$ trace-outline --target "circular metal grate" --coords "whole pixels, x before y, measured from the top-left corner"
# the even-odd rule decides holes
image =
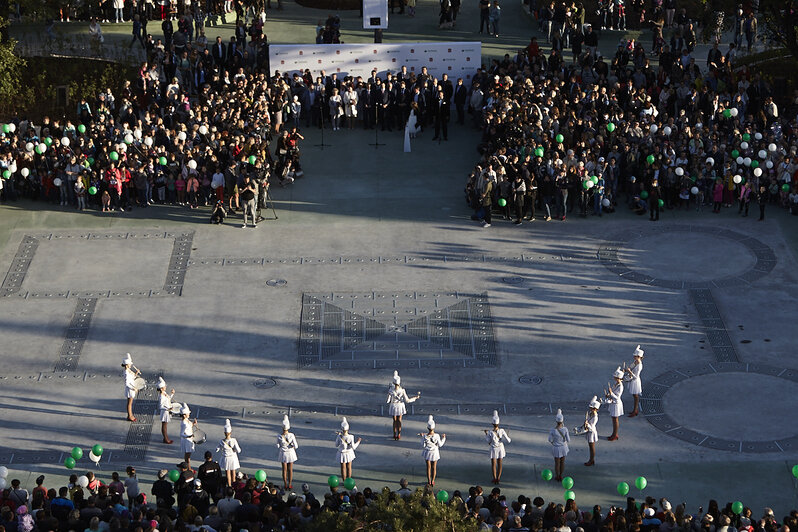
[[[264,378],[253,381],[253,386],[259,389],[266,389],[274,387],[277,385],[277,381],[272,378]]]
[[[522,375],[519,379],[519,383],[527,385],[538,385],[542,383],[543,378],[539,376],[535,375]]]
[[[266,282],[267,286],[274,287],[281,287],[286,285],[287,281],[283,279],[271,279]]]

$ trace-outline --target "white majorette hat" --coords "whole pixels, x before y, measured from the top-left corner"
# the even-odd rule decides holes
[[[590,401],[589,404],[589,408],[595,409],[599,409],[600,405],[600,404],[597,399],[597,396],[594,395]]]
[[[288,416],[289,415],[284,415],[284,417],[282,421],[282,425],[285,430],[290,429],[290,422]]]
[[[500,423],[500,418],[497,410],[494,410],[493,413],[492,421],[494,425],[499,425]]]
[[[558,409],[556,414],[555,419],[557,423],[562,423],[564,419],[562,413],[561,409]]]
[[[634,357],[644,358],[644,350],[642,350],[640,345],[637,345],[633,354]]]
[[[187,403],[184,403],[180,411],[181,415],[190,415],[191,412]]]
[[[342,421],[340,426],[342,431],[348,431],[349,429],[349,425],[347,420],[346,417],[343,417]]]
[[[434,430],[435,426],[435,422],[432,415],[429,415],[428,421],[427,424],[428,429],[433,430]]]
[[[133,363],[130,353],[127,353],[125,357],[122,362],[122,365],[125,366],[132,365]]]
[[[618,367],[615,371],[613,375],[614,378],[622,379],[624,375],[624,374],[620,367]]]
[[[226,419],[225,421],[224,428],[224,432],[226,433],[230,433],[232,432],[232,428],[231,423],[229,419]]]
[[[159,377],[158,380],[156,387],[158,389],[164,389],[166,388],[166,384],[164,379],[161,377]]]
[[[395,370],[393,376],[393,384],[398,385],[400,384],[401,380],[397,370]]]

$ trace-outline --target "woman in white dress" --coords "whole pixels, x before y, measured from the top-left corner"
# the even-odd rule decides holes
[[[337,460],[340,464],[342,480],[352,477],[352,463],[355,458],[355,451],[361,443],[361,437],[355,440],[353,435],[349,434],[349,425],[347,420],[344,416],[340,426],[342,431],[336,433]]]
[[[221,452],[222,455],[219,464],[220,468],[226,472],[227,485],[232,486],[236,476],[236,472],[240,467],[238,456],[241,450],[236,439],[232,437],[232,427],[229,419],[226,418],[224,428],[224,437],[216,448],[216,452]]]
[[[628,376],[629,388],[629,393],[633,396],[634,402],[633,410],[627,417],[636,417],[639,413],[639,399],[642,392],[641,371],[642,373],[643,364],[644,350],[642,350],[640,345],[637,345],[633,354],[634,360],[631,367],[625,368]]]
[[[595,445],[598,440],[597,428],[599,403],[596,396],[593,396],[588,406],[589,409],[585,424],[586,433],[585,431],[587,443],[588,443],[590,456],[588,461],[583,464],[586,466],[593,466],[595,462]]]
[[[343,100],[337,88],[334,88],[328,102],[330,115],[333,131],[336,131],[340,129],[340,118],[344,115],[343,104]]]
[[[508,443],[512,441],[504,429],[500,428],[500,420],[497,410],[493,411],[493,430],[484,430],[486,440],[490,446],[490,452],[491,466],[493,478],[492,483],[499,484],[502,473],[502,461],[506,454],[503,439]]]
[[[168,436],[167,428],[171,418],[172,399],[175,393],[173,388],[169,394],[166,390],[166,384],[163,378],[159,377],[157,388],[159,392],[159,408],[161,416],[163,443],[168,444],[172,444],[173,442]]]
[[[348,127],[350,130],[354,128],[355,122],[357,115],[358,95],[353,86],[350,84],[343,96],[344,111],[347,118]]]
[[[410,111],[407,122],[406,127],[409,133],[410,139],[415,138],[421,129],[418,123],[419,108],[417,102],[411,102],[410,107]]]
[[[390,384],[386,402],[389,406],[388,410],[393,419],[393,440],[401,440],[402,416],[407,413],[405,403],[411,403],[417,400],[420,396],[421,392],[412,398],[408,396],[404,388],[401,387],[401,379],[397,371],[394,371],[392,386]]]
[[[123,374],[125,381],[125,395],[127,402],[126,406],[127,410],[127,420],[133,422],[137,421],[133,414],[132,409],[133,399],[135,398],[137,391],[135,387],[135,380],[139,373],[138,369],[134,372],[133,368],[133,363],[131,355],[128,352],[121,365],[124,369]]]
[[[615,382],[609,386],[607,393],[610,414],[612,421],[613,430],[612,435],[608,437],[608,441],[614,441],[618,439],[619,424],[619,420],[623,413],[622,393],[624,392],[623,379],[624,374],[619,366],[614,373],[613,376]]]
[[[281,464],[282,470],[282,477],[285,489],[292,489],[293,471],[293,464],[297,459],[296,449],[298,448],[298,443],[293,433],[289,432],[290,426],[289,417],[285,415],[282,422],[283,431],[277,436],[278,460]]]
[[[433,486],[437,475],[437,462],[440,458],[440,454],[439,449],[445,444],[446,438],[445,434],[438,435],[435,431],[435,423],[432,415],[430,414],[427,425],[428,431],[426,434],[422,433],[417,434],[421,437],[422,447],[423,449],[422,454],[426,463],[426,469],[428,485]]]
[[[564,426],[564,419],[560,408],[558,409],[555,418],[556,426],[550,430],[548,440],[552,446],[552,454],[554,459],[555,469],[555,480],[561,481],[563,477],[565,458],[569,451],[568,443],[570,442],[570,438],[568,430]]]
[[[192,453],[195,449],[193,438],[194,434],[194,427],[197,423],[196,419],[192,422],[189,418],[191,412],[186,402],[182,407],[180,412],[182,417],[181,424],[181,450],[184,454],[184,461],[188,464],[188,468],[191,469],[190,459]]]

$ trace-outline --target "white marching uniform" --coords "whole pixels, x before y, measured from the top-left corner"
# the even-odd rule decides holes
[[[360,442],[356,442],[354,436],[348,433],[346,435],[338,434],[336,438],[337,454],[337,459],[339,463],[351,463],[356,458],[355,451],[360,444]]]
[[[195,445],[193,439],[194,432],[193,427],[193,422],[189,419],[184,418],[181,422],[181,452],[186,453],[190,453],[195,451]]]
[[[161,393],[159,396],[159,407],[161,415],[161,422],[171,422],[171,416],[172,400],[173,394],[168,394]]]
[[[589,415],[587,421],[587,426],[586,439],[588,443],[596,443],[598,440],[597,426],[598,418],[598,412]]]
[[[440,454],[439,450],[445,443],[446,439],[441,437],[438,433],[426,434],[421,436],[423,450],[422,454],[425,461],[438,461],[440,458]]]
[[[282,433],[277,436],[278,460],[281,463],[292,463],[297,461],[297,457],[296,450],[298,447],[297,441],[293,433],[288,432],[284,436]]]
[[[136,374],[129,368],[123,369],[125,381],[125,398],[135,398],[137,392],[135,386],[135,382]]]
[[[389,415],[394,416],[401,416],[406,414],[406,408],[405,403],[411,403],[417,400],[417,397],[409,397],[403,387],[394,387],[393,389],[389,390],[387,400],[386,402],[389,404]]]
[[[485,436],[487,441],[490,445],[490,459],[503,459],[506,455],[504,444],[502,440],[503,439],[507,441],[507,443],[511,443],[511,440],[504,429],[500,428],[497,430],[490,430]]]
[[[240,467],[238,455],[241,451],[236,439],[231,437],[230,439],[221,439],[216,449],[216,453],[221,451],[222,455],[219,464],[220,468],[225,471],[233,471],[239,469]]]
[[[621,397],[624,390],[623,382],[620,382],[615,385],[610,387],[609,391],[610,399],[609,405],[610,417],[618,417],[622,416],[624,412]]]
[[[552,446],[552,454],[554,458],[561,458],[566,457],[569,451],[568,443],[570,442],[570,437],[567,429],[563,428],[555,428],[550,429],[548,440]]]
[[[632,373],[632,379],[629,383],[629,393],[633,395],[641,395],[642,391],[642,385],[640,376],[642,371],[642,361],[638,362],[640,363],[635,364],[629,368]]]

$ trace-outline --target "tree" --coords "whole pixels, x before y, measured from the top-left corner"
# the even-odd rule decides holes
[[[798,13],[795,2],[791,0],[760,0],[760,10],[762,26],[764,32],[771,40],[787,49],[794,58],[798,59]]]
[[[15,41],[9,38],[0,39],[0,101],[5,102],[13,102],[20,93],[22,72],[26,65],[26,60],[18,56],[14,53]],[[7,28],[8,24],[7,19],[0,18],[0,31],[4,36],[7,35]]]

